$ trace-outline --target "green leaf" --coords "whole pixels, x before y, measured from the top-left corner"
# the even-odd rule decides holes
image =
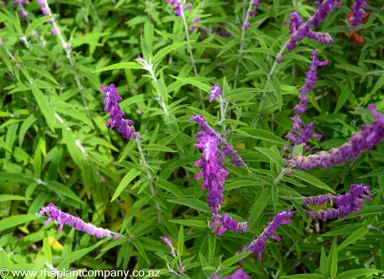
[[[283,278],[294,279],[327,279],[329,278],[323,275],[317,274],[297,274],[299,275],[295,275],[283,276]]]
[[[248,226],[248,231],[250,231],[254,226],[259,217],[261,216],[264,210],[269,203],[270,197],[271,199],[270,193],[271,189],[269,188],[264,188],[263,192],[260,195],[257,199],[255,199],[254,203],[251,210],[250,211],[250,220]]]
[[[355,231],[350,235],[344,241],[341,245],[338,246],[338,251],[340,251],[350,245],[354,243],[365,236],[369,231],[367,227],[363,227]]]
[[[183,199],[184,197],[183,193],[178,188],[178,187],[170,182],[160,178],[159,177],[156,186],[160,187],[160,188],[164,189],[172,194],[176,197],[180,199]]]
[[[270,81],[270,82],[274,89],[275,89],[274,94],[276,98],[278,107],[281,109],[283,105],[283,102],[281,89],[279,81],[278,81],[275,79],[274,79]]]
[[[0,202],[15,200],[26,200],[26,198],[22,196],[14,195],[0,195]]]
[[[273,183],[271,192],[272,202],[275,214],[277,212],[277,208],[278,194],[278,189],[277,185],[274,184]]]
[[[43,185],[52,191],[52,192],[57,193],[61,195],[71,199],[81,204],[82,204],[85,202],[80,198],[68,187],[58,182],[54,181],[50,181],[46,184]]]
[[[49,264],[52,264],[52,255],[51,246],[50,246],[47,233],[45,231],[45,235],[43,241],[43,245],[44,255],[47,259]]]
[[[144,197],[136,201],[135,202],[131,208],[130,207],[128,213],[124,218],[122,227],[125,228],[129,224],[133,217],[143,206],[151,201],[151,198],[147,197]]]
[[[183,255],[184,241],[184,230],[183,225],[181,225],[179,230],[178,239],[178,244],[177,251],[178,249],[178,253],[181,257]]]
[[[57,17],[54,15],[50,15],[52,16],[40,16],[32,22],[27,25],[27,28],[25,32],[25,35],[29,37],[33,31],[37,30],[38,27],[46,23],[47,21],[48,20]]]
[[[176,199],[168,200],[168,202],[169,202],[186,206],[194,209],[200,212],[207,213],[211,212],[210,211],[210,209],[208,205],[204,202],[196,199],[189,198],[186,198],[182,199]]]
[[[332,277],[333,278],[335,278],[337,274],[337,270],[338,266],[337,267],[338,257],[337,241],[336,237],[335,237],[332,244],[331,249],[329,253],[328,262],[328,275]]]
[[[157,144],[149,144],[147,145],[142,149],[147,150],[159,151],[166,152],[178,152],[174,150],[165,146]]]
[[[0,231],[3,231],[10,228],[23,224],[33,221],[39,218],[37,215],[34,215],[23,214],[19,215],[14,215],[1,220],[0,223]]]
[[[89,253],[94,250],[98,247],[105,243],[108,239],[103,239],[101,240],[92,246],[87,248],[77,250],[73,252],[67,256],[61,259],[59,264],[57,268],[60,269],[67,268],[71,265],[70,264],[82,258]]]
[[[370,91],[369,95],[373,95],[374,94],[380,89],[384,86],[384,75],[382,75],[378,80],[375,85],[371,92]]]
[[[237,133],[246,137],[250,137],[256,139],[266,142],[269,142],[280,145],[284,145],[285,141],[279,137],[270,132],[264,130],[253,128],[241,128],[234,131],[237,132]]]
[[[30,114],[24,121],[22,124],[20,128],[19,135],[19,145],[21,146],[23,143],[25,136],[25,135],[27,131],[31,126],[37,119],[34,115],[35,114]]]
[[[337,279],[352,279],[357,278],[361,276],[370,276],[375,274],[376,275],[379,273],[383,273],[381,272],[383,271],[374,269],[366,268],[362,268],[360,269],[348,270],[348,271],[340,273],[337,277]]]
[[[337,227],[334,229],[322,235],[325,237],[332,236],[348,235],[365,225],[361,224],[351,224],[353,225],[349,225],[341,227]]]
[[[224,268],[228,268],[235,264],[236,264],[243,259],[249,256],[252,252],[243,252],[238,254],[237,254],[226,260],[221,263],[221,264],[223,267]]]
[[[124,99],[123,101],[119,103],[121,108],[124,108],[130,106],[132,104],[134,104],[145,101],[151,99],[146,95],[140,94],[142,95],[138,95]]]
[[[375,205],[373,206],[367,206],[362,209],[359,211],[350,215],[344,217],[344,219],[348,219],[355,218],[358,216],[363,216],[372,215],[383,214],[384,212],[384,205]]]
[[[273,151],[267,148],[263,147],[255,147],[255,149],[264,155],[268,157],[271,161],[277,165],[284,166],[284,162],[279,154],[277,154]]]
[[[49,128],[53,131],[54,131],[55,125],[55,117],[51,108],[41,90],[35,87],[32,87],[31,89],[33,94],[44,117],[47,123]]]
[[[362,176],[357,177],[360,179],[364,179],[368,177],[376,176],[384,174],[384,167],[379,167],[381,168],[378,168],[371,172]]]
[[[116,190],[111,200],[112,201],[113,201],[118,197],[119,197],[122,192],[128,185],[130,183],[142,172],[138,169],[131,169],[124,177],[121,181]]]
[[[171,219],[173,220],[168,220],[169,222],[178,224],[189,227],[196,228],[207,228],[207,223],[199,220],[185,220]]]
[[[347,85],[345,85],[342,90],[337,101],[336,108],[335,106],[334,114],[335,114],[343,107],[345,103],[349,98],[351,96],[352,92],[351,88]]]
[[[181,42],[178,42],[165,47],[158,51],[157,52],[155,56],[153,58],[153,64],[157,64],[158,63],[169,53],[187,44],[193,42],[191,41],[185,41]]]
[[[122,69],[141,69],[141,67],[138,63],[134,62],[122,62],[120,63],[115,64],[99,69],[98,69],[92,72],[92,73],[96,73],[113,70]]]
[[[318,179],[311,175],[305,172],[297,170],[296,169],[294,173],[295,174],[291,175],[297,178],[315,186],[321,189],[327,190],[328,192],[335,193],[330,187]]]
[[[212,87],[198,80],[198,78],[191,77],[189,78],[182,78],[174,76],[170,76],[177,80],[183,83],[184,84],[190,84],[196,87],[201,89],[201,90],[206,92],[210,92],[211,88]]]
[[[325,250],[323,246],[321,246],[321,250],[320,265],[320,272],[322,275],[326,275],[329,273],[327,272],[328,266],[328,261],[327,256]]]

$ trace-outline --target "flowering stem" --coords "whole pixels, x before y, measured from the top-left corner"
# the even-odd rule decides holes
[[[193,54],[192,47],[189,41],[190,41],[190,39],[187,21],[186,20],[184,12],[184,7],[182,7],[181,13],[181,17],[183,22],[185,33],[186,40],[188,41],[187,47],[190,55],[192,67],[194,72],[195,76],[198,77],[198,73],[195,60]],[[203,95],[201,90],[199,87],[199,93],[201,106],[204,111],[205,108],[205,103],[204,105]]]
[[[243,21],[241,38],[240,40],[239,57],[236,68],[234,78],[234,89],[236,89],[237,85],[237,80],[239,72],[240,64],[242,59],[241,54],[244,48],[245,38],[246,24],[248,23],[249,17],[249,12],[251,11],[252,7],[252,0],[250,0],[249,5],[249,6],[245,15],[244,21]],[[245,5],[247,0],[244,0],[244,7]],[[243,16],[244,18],[244,13]]]
[[[140,142],[140,140],[141,139],[137,138],[135,140],[142,162],[144,170],[146,173],[149,183],[149,187],[151,192],[151,196],[154,197],[156,194],[155,189],[153,183],[154,178],[153,178],[148,166],[147,162],[144,155]],[[160,217],[160,209],[159,205],[155,200],[155,207],[157,208],[158,212],[158,222],[159,224],[161,220]]]
[[[226,127],[224,123],[222,122],[225,120],[226,110],[227,109],[226,102],[220,95],[218,97],[220,105],[220,119],[219,123],[222,127],[222,134],[224,139],[225,139],[226,133]]]

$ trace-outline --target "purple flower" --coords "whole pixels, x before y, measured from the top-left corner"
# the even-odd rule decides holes
[[[105,106],[104,111],[109,112],[110,116],[105,126],[112,128],[116,127],[118,132],[126,139],[137,139],[137,135],[134,126],[134,121],[130,120],[126,120],[123,118],[125,114],[121,109],[120,105],[117,103],[123,99],[119,95],[117,90],[113,83],[109,87],[99,86],[103,90],[104,98],[104,102]],[[143,137],[138,137],[141,139]]]
[[[30,3],[29,2],[28,0],[13,0],[13,5],[17,6],[21,5],[25,7],[26,6]]]
[[[37,4],[42,7],[47,5],[47,1],[45,0],[37,0]]]
[[[213,137],[216,137],[218,140],[220,145],[223,146],[223,151],[224,155],[227,155],[232,156],[232,163],[236,165],[236,166],[240,166],[244,165],[243,161],[236,151],[234,149],[232,145],[222,138],[218,132],[211,128],[203,116],[199,115],[195,115],[190,118],[191,121],[194,121],[199,124],[204,133]]]
[[[364,0],[355,0],[352,6],[352,18],[349,19],[350,26],[350,30],[353,30],[357,28],[357,26],[358,26],[363,23],[364,16],[365,14],[365,10],[361,7],[369,8],[369,7],[368,3]]]
[[[193,23],[197,23],[201,22],[201,19],[199,18],[195,18],[196,19],[193,19],[192,23],[195,24]],[[198,29],[198,27],[193,25],[190,27],[190,31],[194,31]]]
[[[173,257],[177,257],[176,256],[175,250],[172,244],[170,239],[168,237],[162,236],[160,237],[161,239],[167,246],[171,251],[172,252],[170,252]]]
[[[258,260],[262,260],[262,253],[265,249],[265,244],[268,239],[268,237],[275,240],[276,241],[280,241],[282,237],[276,236],[274,234],[275,232],[280,225],[285,224],[289,224],[291,223],[290,219],[293,215],[293,213],[289,210],[285,211],[282,211],[276,215],[273,219],[273,221],[268,223],[268,225],[264,230],[261,235],[260,235],[254,240],[249,244],[246,244],[243,250],[238,252],[238,253],[245,252],[251,252],[258,253]]]
[[[180,0],[166,0],[167,2],[168,3],[169,3],[174,6],[173,9],[175,11],[175,15],[178,16],[182,16],[183,12],[183,8],[180,2]]]
[[[27,15],[28,17],[28,12],[25,10],[23,9],[18,11],[20,18],[20,19],[24,19]]]
[[[293,143],[294,146],[302,143],[306,144],[311,138],[321,138],[322,136],[313,132],[313,122],[308,124],[303,127],[304,124],[302,118],[301,120],[301,115],[305,113],[307,106],[309,100],[306,94],[312,91],[314,86],[316,85],[317,77],[317,66],[324,66],[328,64],[327,60],[320,62],[317,57],[317,51],[313,49],[312,56],[312,62],[310,66],[310,70],[304,74],[306,75],[305,83],[299,90],[300,94],[299,97],[300,103],[294,107],[295,116],[291,118],[292,120],[292,130],[287,134],[285,138]]]
[[[57,35],[60,31],[60,29],[56,27],[51,29],[51,34],[53,35]]]
[[[291,19],[283,23],[284,25],[291,24],[289,33],[291,36],[287,44],[288,50],[292,50],[296,47],[298,43],[306,37],[313,39],[317,41],[322,44],[328,45],[332,43],[332,38],[329,34],[325,33],[321,33],[315,32],[311,29],[311,24],[316,28],[318,28],[319,24],[327,17],[328,13],[333,11],[334,6],[340,7],[340,5],[337,1],[333,0],[324,0],[319,7],[315,14],[304,23],[301,19],[300,15],[295,11],[290,14]]]
[[[329,151],[322,151],[312,155],[306,156],[299,155],[287,162],[290,165],[295,167],[300,170],[310,170],[314,168],[327,168],[350,161],[360,156],[365,151],[371,149],[382,141],[384,140],[384,115],[380,114],[374,109],[373,105],[369,105],[368,107],[376,119],[370,124],[361,126],[361,131],[354,133],[349,141],[338,148],[334,148]]]
[[[229,174],[227,170],[224,169],[222,162],[222,157],[220,152],[218,148],[218,138],[207,134],[199,133],[197,140],[198,144],[195,144],[195,147],[200,149],[202,153],[203,157],[194,164],[199,167],[202,171],[195,175],[196,180],[203,176],[203,181],[202,188],[208,190],[207,197],[207,202],[211,209],[212,214],[216,216],[220,213],[222,202],[224,197],[223,193],[224,189],[224,183],[225,177]]]
[[[210,93],[209,94],[209,98],[208,98],[211,103],[216,97],[221,96],[222,96],[222,90],[220,88],[218,83],[216,83],[211,89]]]
[[[239,222],[235,220],[229,215],[226,213],[217,220],[221,223],[220,226],[215,229],[215,231],[218,235],[222,235],[226,230],[230,230],[234,232],[241,233],[242,233],[246,232],[248,223],[246,222]]]
[[[59,227],[58,231],[62,233],[63,225],[67,225],[76,229],[77,230],[82,231],[88,234],[96,236],[98,238],[112,238],[117,239],[121,237],[121,235],[117,233],[112,232],[109,230],[97,227],[90,223],[86,223],[79,218],[66,213],[58,209],[54,204],[50,203],[47,207],[42,207],[38,215],[42,216],[47,213],[49,216],[48,220],[44,224],[47,225],[53,220],[57,221],[60,226]]]
[[[241,268],[236,271],[232,275],[220,278],[218,277],[216,273],[212,274],[212,279],[250,279],[250,276],[243,271]]]
[[[323,210],[319,210],[318,212],[312,211],[305,211],[306,215],[313,219],[329,220],[333,219],[337,219],[345,216],[352,213],[360,210],[363,205],[360,199],[362,198],[367,200],[371,200],[369,187],[363,184],[352,184],[349,191],[342,195],[322,195],[313,197],[309,197],[303,200],[303,205],[306,206],[309,204],[314,205],[317,203],[322,204],[326,203],[330,204],[333,200],[335,204],[335,208],[331,208]]]

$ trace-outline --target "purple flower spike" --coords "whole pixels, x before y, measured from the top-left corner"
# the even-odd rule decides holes
[[[201,19],[199,18],[195,18],[194,20],[193,18],[192,24],[201,22]],[[190,31],[194,31],[198,29],[198,27],[193,25],[190,27]]]
[[[218,221],[222,224],[217,228],[216,227],[215,231],[218,235],[222,235],[226,230],[230,230],[234,232],[241,233],[242,233],[246,232],[248,223],[246,222],[239,222],[235,220],[229,215],[226,212],[223,216],[222,215]]]
[[[305,214],[314,220],[314,219],[329,220],[341,218],[352,213],[359,211],[363,205],[360,199],[371,200],[369,187],[363,184],[352,184],[349,191],[345,194],[336,196],[332,195],[322,195],[313,197],[309,197],[303,200],[303,205],[306,206],[309,204],[316,205],[317,201],[319,204],[330,203],[331,200],[333,200],[335,204],[335,208],[331,208],[323,210],[319,210],[318,212],[312,211],[305,211]]]
[[[317,29],[321,21],[325,20],[328,14],[333,11],[334,6],[340,7],[340,5],[337,1],[333,0],[324,0],[319,7],[315,14],[304,23],[301,19],[299,13],[294,11],[290,15],[291,19],[283,23],[284,25],[291,24],[289,32],[292,35],[287,43],[287,47],[289,51],[297,47],[297,44],[306,37],[313,39],[317,41],[322,44],[328,45],[332,43],[332,38],[329,34],[325,33],[321,33],[315,32],[311,29],[311,23]]]
[[[175,11],[175,15],[178,16],[182,16],[183,12],[183,8],[180,2],[180,0],[165,0],[172,5],[173,5],[173,10]]]
[[[314,168],[327,168],[350,161],[360,156],[365,151],[371,149],[376,145],[377,145],[384,140],[384,115],[380,114],[374,109],[373,105],[369,105],[369,108],[376,119],[370,124],[361,126],[361,131],[354,133],[349,141],[338,148],[334,148],[329,151],[322,151],[312,155],[306,156],[299,155],[287,162],[290,165],[295,167],[300,170],[310,170]]]
[[[219,214],[221,209],[222,202],[224,197],[223,193],[224,189],[224,183],[225,177],[229,174],[227,170],[224,169],[222,162],[222,157],[218,148],[218,138],[210,135],[204,134],[199,134],[195,147],[200,149],[203,155],[202,158],[195,163],[195,166],[199,166],[202,171],[194,176],[196,180],[203,176],[203,181],[202,188],[208,190],[207,197],[207,202],[211,209],[212,214],[215,216]]]
[[[175,250],[172,244],[170,239],[168,237],[162,236],[160,237],[161,239],[171,251],[170,253],[173,257],[177,257],[176,256]]]
[[[243,161],[236,151],[234,149],[232,145],[222,138],[218,132],[211,128],[204,117],[200,115],[195,115],[190,118],[191,121],[194,121],[199,124],[204,133],[211,136],[215,137],[219,140],[219,144],[224,147],[223,148],[223,152],[225,156],[226,155],[232,156],[232,163],[236,165],[237,166],[242,166],[244,165]]]
[[[29,1],[27,0],[13,0],[13,5],[17,6],[22,5],[24,7],[28,5],[29,3]]]
[[[293,147],[302,143],[306,144],[311,138],[321,138],[322,136],[313,132],[313,122],[310,123],[304,126],[303,120],[301,119],[301,115],[305,113],[309,100],[307,96],[307,93],[311,92],[316,84],[317,78],[317,66],[324,66],[328,64],[327,60],[320,62],[317,56],[317,51],[313,49],[312,56],[312,62],[310,66],[310,70],[304,74],[306,75],[305,83],[299,90],[300,93],[299,97],[300,103],[294,107],[295,116],[291,118],[292,120],[292,130],[287,134],[285,138],[293,143]]]
[[[50,203],[47,207],[42,207],[37,216],[42,216],[45,214],[49,214],[49,219],[45,223],[47,226],[52,220],[56,221],[60,225],[58,231],[62,233],[63,225],[67,225],[76,229],[77,230],[82,231],[88,234],[96,236],[98,238],[114,238],[115,240],[121,237],[121,235],[117,233],[112,232],[109,230],[97,227],[90,223],[86,223],[79,218],[66,213],[58,209],[54,204]]]
[[[221,96],[222,96],[222,90],[220,88],[218,83],[216,83],[211,89],[210,93],[209,94],[209,98],[208,98],[211,103],[216,97]]]
[[[250,276],[243,271],[244,270],[240,268],[234,273],[232,275],[220,278],[218,277],[216,273],[212,274],[212,279],[250,279]]]
[[[275,240],[276,241],[280,241],[282,237],[276,236],[274,234],[275,232],[280,225],[285,224],[289,224],[291,223],[290,218],[294,217],[293,216],[293,213],[289,210],[285,211],[282,211],[275,216],[272,221],[268,223],[268,225],[264,230],[261,235],[260,235],[254,240],[249,244],[246,244],[243,250],[242,250],[237,253],[246,252],[251,252],[258,253],[258,260],[262,261],[262,253],[265,249],[265,244],[268,239],[268,237]]]
[[[352,6],[352,17],[353,18],[349,19],[350,26],[350,30],[352,30],[356,29],[359,25],[363,23],[364,16],[365,14],[365,10],[361,7],[367,8],[368,10],[369,6],[368,3],[364,0],[355,0]]]
[[[123,118],[125,114],[121,109],[120,105],[117,103],[123,99],[119,95],[117,90],[113,83],[111,85],[107,87],[101,86],[99,87],[103,90],[104,98],[104,105],[105,103],[104,111],[109,112],[110,116],[109,120],[107,121],[106,126],[112,128],[116,127],[118,132],[126,139],[132,139],[132,138],[136,140],[138,138],[134,127],[134,121],[130,120],[126,120]],[[141,136],[139,139],[143,139]]]

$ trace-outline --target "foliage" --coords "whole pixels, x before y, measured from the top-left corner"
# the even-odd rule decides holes
[[[283,52],[281,63],[276,63],[276,55],[289,37],[289,25],[283,25],[294,9],[307,19],[315,12],[319,1],[261,0],[254,16],[247,16],[251,1],[190,1],[191,7],[185,7],[183,16],[176,16],[172,5],[163,0],[83,0],[79,1],[49,0],[53,15],[42,16],[37,0],[24,7],[28,14],[24,19],[20,18],[22,5],[15,6],[10,0],[0,5],[0,266],[12,269],[38,269],[42,267],[102,269],[158,269],[164,278],[208,278],[228,276],[240,267],[253,278],[380,278],[384,273],[384,221],[383,217],[384,165],[384,143],[379,144],[353,161],[325,169],[287,171],[286,135],[291,129],[293,112],[315,49],[320,61],[328,60],[328,65],[317,68],[317,84],[309,95],[307,112],[302,117],[305,123],[314,122],[314,130],[324,137],[309,139],[310,152],[301,144],[295,146],[292,157],[299,153],[306,155],[337,147],[348,141],[352,134],[374,119],[366,106],[373,103],[378,111],[384,112],[383,1],[369,1],[368,18],[355,31],[349,31],[347,16],[354,1],[340,1],[341,6],[328,15],[317,30],[333,36],[332,45],[323,45],[306,37],[292,50]],[[211,226],[211,215],[202,181],[193,178],[201,170],[193,164],[203,156],[194,146],[199,125],[189,120],[195,114],[202,115],[224,140],[232,144],[246,165],[236,166],[226,157],[222,163],[231,176],[224,183],[225,190],[221,210],[239,222],[248,221],[247,232],[239,233],[229,230],[219,236]],[[333,221],[310,220],[301,202],[304,197],[348,192],[351,184],[365,184],[370,186],[372,201],[366,201],[359,212]],[[54,221],[44,227],[47,218],[36,216],[41,208],[52,202],[61,210],[100,227],[122,234],[121,238],[100,239],[66,225],[60,233]],[[143,139],[127,139],[105,125],[110,114],[104,112],[101,85],[107,86],[115,84],[123,100],[119,103],[127,118],[132,119],[137,132]],[[235,254],[264,230],[278,212],[291,209],[296,215],[277,229],[282,241],[267,240],[261,261],[249,252]],[[223,94],[209,103],[209,92],[217,82]],[[52,23],[60,28],[61,35],[51,35]],[[161,236],[169,237],[175,258]],[[312,210],[321,210],[326,206],[317,204]],[[246,17],[251,26],[242,29]]]

